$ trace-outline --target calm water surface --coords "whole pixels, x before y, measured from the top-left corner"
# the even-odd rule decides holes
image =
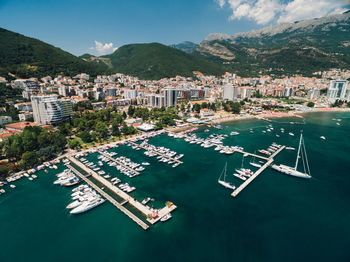
[[[233,130],[241,133],[237,136],[229,136],[223,143],[227,145],[240,145],[250,152],[266,148],[273,142],[295,147],[298,145],[299,131],[303,130],[313,179],[305,180],[287,176],[270,169],[265,171],[236,198],[230,196],[231,191],[217,184],[217,180],[226,162],[228,166],[228,178],[237,185],[242,182],[231,175],[235,169],[241,166],[242,154],[228,156],[220,154],[211,148],[207,149],[164,135],[150,139],[149,143],[164,146],[185,154],[183,158],[184,164],[175,169],[166,164],[147,157],[140,151],[135,151],[125,145],[114,150],[120,155],[124,155],[139,163],[146,161],[151,163],[140,176],[129,179],[105,165],[107,171],[138,188],[132,195],[140,200],[148,196],[155,198],[154,206],[161,207],[168,200],[173,201],[178,207],[170,221],[156,224],[146,232],[108,202],[85,214],[73,216],[64,208],[70,201],[70,189],[53,185],[54,174],[63,170],[52,171],[48,174],[41,173],[36,181],[23,180],[15,182],[17,189],[6,188],[7,194],[0,196],[0,230],[1,262],[34,261],[38,262],[85,261],[278,261],[350,261],[350,159],[350,113],[305,113],[305,119],[287,118],[273,120],[274,132],[262,134],[269,122],[254,120],[248,120],[225,124],[223,130],[211,129],[209,133],[204,132],[205,126],[197,131],[198,136],[205,137],[212,133],[228,134]],[[296,151],[284,151],[276,157],[276,162],[293,165]],[[97,154],[89,155],[90,160],[96,161]],[[244,162],[245,167],[250,166],[248,157]],[[341,119],[339,126],[333,118]],[[295,133],[294,137],[288,135],[289,131]],[[322,140],[319,136],[325,136],[327,140]],[[286,129],[283,135],[280,128]]]

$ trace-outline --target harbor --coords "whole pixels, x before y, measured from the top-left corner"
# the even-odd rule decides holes
[[[182,164],[176,168],[145,155],[143,150],[136,150],[125,144],[106,151],[119,153],[112,158],[124,156],[136,163],[149,162],[149,166],[137,176],[129,178],[97,157],[100,152],[88,150],[71,154],[72,159],[83,152],[83,157],[111,175],[108,181],[116,177],[137,188],[129,195],[141,203],[147,196],[156,200],[147,204],[155,209],[161,209],[167,200],[171,200],[177,207],[168,222],[151,224],[146,216],[107,188],[71,162],[72,166],[103,191],[115,199],[117,203],[134,214],[149,227],[145,230],[103,196],[101,192],[82,179],[80,185],[88,185],[106,200],[103,204],[81,215],[70,214],[66,207],[71,201],[72,188],[53,185],[56,175],[69,168],[62,163],[55,163],[58,169],[46,167],[31,174],[38,176],[31,181],[28,176],[12,182],[17,188],[1,187],[7,191],[0,196],[2,208],[0,215],[1,221],[11,221],[11,225],[3,223],[1,228],[4,252],[1,256],[4,261],[24,261],[38,247],[50,242],[42,252],[42,259],[35,256],[40,262],[54,254],[53,262],[73,258],[77,260],[133,261],[163,257],[181,250],[182,256],[178,255],[168,260],[177,261],[185,257],[195,257],[203,261],[218,259],[225,261],[232,261],[232,251],[236,260],[277,261],[283,258],[300,259],[299,252],[303,252],[303,258],[313,260],[321,254],[326,260],[331,260],[332,256],[326,256],[330,249],[338,250],[339,246],[345,246],[349,242],[347,237],[349,216],[346,211],[349,195],[345,164],[350,147],[337,137],[348,139],[349,135],[346,128],[339,129],[331,118],[341,118],[332,114],[326,123],[323,116],[306,116],[306,125],[286,124],[297,119],[281,119],[284,123],[273,123],[274,130],[262,134],[267,125],[257,121],[244,121],[224,125],[223,130],[201,127],[194,131],[198,138],[204,139],[214,133],[229,135],[223,141],[223,146],[233,147],[237,145],[244,147],[243,152],[266,158],[273,156],[261,154],[257,150],[266,150],[273,142],[296,150],[285,149],[274,155],[271,164],[278,166],[282,164],[294,167],[298,149],[300,129],[303,129],[312,175],[312,179],[302,179],[283,174],[268,166],[256,177],[242,180],[233,176],[235,169],[250,168],[255,175],[259,169],[249,163],[266,164],[268,160],[248,155],[238,152],[229,155],[216,150],[214,146],[206,148],[164,134],[150,139],[148,143],[158,147],[164,147],[183,154]],[[230,195],[235,191],[218,185],[218,177],[227,161],[227,180],[236,186],[236,190],[247,181],[252,180],[235,198]],[[258,250],[252,254],[251,247],[261,245],[263,235],[265,249],[271,252],[277,249],[279,253],[275,257]],[[287,247],[301,239],[311,244],[306,246],[300,245],[298,252]],[[324,236],[337,240],[330,243],[319,238],[320,227]],[[349,127],[349,119],[343,119],[344,126]],[[238,131],[240,135],[230,136],[231,131]],[[135,245],[141,255],[135,255]],[[103,166],[98,166],[99,159],[103,162]],[[213,239],[208,244],[208,236]],[[19,248],[24,252],[15,252]],[[319,137],[326,136],[326,141]],[[62,246],[63,239],[66,244]]]
[[[144,205],[128,194],[124,192],[107,180],[92,170],[87,167],[75,158],[73,157],[68,157],[69,160],[80,168],[110,191],[116,195],[123,200],[122,205],[114,200],[113,200],[113,204],[124,213],[126,214],[134,221],[144,229],[148,229],[148,226],[140,219],[131,212],[124,207],[123,205],[127,203],[129,204],[145,217],[150,224],[154,224],[160,220],[161,218],[175,210],[177,207],[173,204],[169,205],[165,205],[162,209],[155,211]],[[112,199],[106,192],[102,191],[98,186],[94,185],[95,190],[97,191],[111,201]],[[89,180],[84,175],[85,180]],[[91,185],[93,184],[90,180],[89,184]],[[82,176],[80,173],[77,175]]]
[[[244,189],[256,178],[267,168],[271,166],[274,160],[274,157],[278,155],[285,147],[286,146],[283,146],[281,147],[269,157],[268,161],[262,166],[251,176],[244,182],[232,192],[231,196],[234,197],[235,197]],[[261,157],[259,156],[255,156],[253,153],[253,156],[257,157]]]

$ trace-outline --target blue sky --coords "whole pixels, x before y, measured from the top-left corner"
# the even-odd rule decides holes
[[[112,52],[114,48],[131,43],[159,42],[165,44],[172,44],[188,40],[198,43],[204,39],[208,34],[215,32],[224,33],[232,35],[238,32],[244,32],[280,22],[287,22],[300,19],[316,17],[343,11],[347,6],[345,0],[302,0],[98,0],[55,0],[0,0],[0,27],[42,40],[76,55],[80,55],[88,52],[96,55]]]

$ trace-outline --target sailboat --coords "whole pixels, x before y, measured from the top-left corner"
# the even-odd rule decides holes
[[[305,143],[304,142],[302,132],[300,136],[299,146],[297,154],[296,162],[294,167],[292,167],[280,164],[281,165],[272,165],[272,168],[278,171],[289,175],[298,177],[303,178],[311,178],[308,160],[305,147]],[[304,173],[297,170],[299,159],[300,157],[302,160],[303,165],[304,169]]]
[[[255,157],[254,155],[250,163],[250,165],[251,165],[258,168],[262,167],[262,165],[255,162]],[[256,154],[256,151],[253,153]]]
[[[225,165],[225,166],[218,180],[218,183],[227,188],[234,190],[236,188],[232,183],[226,182],[226,177],[227,165],[227,161]],[[222,178],[223,175],[223,180]]]

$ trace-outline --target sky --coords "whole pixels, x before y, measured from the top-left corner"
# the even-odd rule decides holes
[[[95,55],[102,55],[111,53],[119,47],[126,44],[157,42],[168,45],[188,41],[199,43],[210,33],[223,33],[231,35],[285,22],[291,22],[304,19],[319,17],[335,13],[341,13],[350,8],[350,0],[54,0],[0,0],[0,27],[31,37],[36,38],[76,55],[87,53]]]

